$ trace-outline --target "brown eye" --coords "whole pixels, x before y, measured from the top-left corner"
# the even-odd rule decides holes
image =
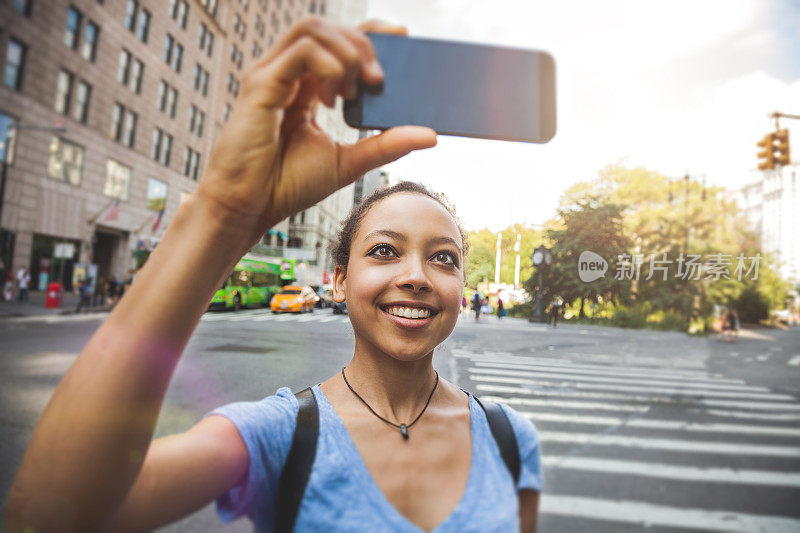
[[[377,257],[386,258],[396,257],[397,255],[390,245],[379,245],[373,248],[368,254],[369,255]]]
[[[433,257],[433,261],[442,263],[446,265],[457,266],[457,262],[455,256],[450,252],[441,251],[436,253]]]

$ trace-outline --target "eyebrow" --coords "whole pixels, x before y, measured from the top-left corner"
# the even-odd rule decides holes
[[[373,237],[382,236],[388,237],[396,240],[403,241],[407,240],[406,236],[402,233],[385,229],[384,229],[371,232],[365,236],[365,241]],[[452,244],[461,251],[461,246],[453,238],[445,236],[440,236],[431,239],[429,242],[436,244]]]

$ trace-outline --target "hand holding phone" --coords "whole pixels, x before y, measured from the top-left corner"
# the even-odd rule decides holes
[[[396,126],[410,124],[430,127],[441,134],[546,144],[556,132],[555,70],[553,58],[547,52],[382,34],[368,34],[385,75],[382,85],[359,84],[359,96],[344,103],[345,121],[353,128],[384,130]]]

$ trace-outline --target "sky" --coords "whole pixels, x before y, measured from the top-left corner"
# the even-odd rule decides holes
[[[437,147],[412,154],[386,167],[392,180],[405,179],[417,180],[449,196],[468,230],[487,228],[496,231],[513,223],[540,224],[555,215],[560,195],[573,183],[594,179],[607,164],[647,168],[676,178],[688,173],[711,184],[734,189],[757,180],[756,142],[774,127],[767,115],[775,110],[800,115],[800,3],[783,0],[765,2],[746,0],[645,2],[629,1],[439,0],[367,0],[367,16],[405,25],[410,35],[545,50],[555,57],[557,77],[557,134],[551,142],[542,145],[439,136]],[[793,161],[800,155],[800,121],[783,120],[781,127],[789,127]]]

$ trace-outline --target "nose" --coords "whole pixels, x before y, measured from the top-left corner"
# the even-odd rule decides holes
[[[426,263],[425,259],[412,254],[411,256],[407,256],[405,261],[402,264],[402,271],[397,280],[397,285],[401,288],[417,292],[430,292],[433,288],[425,270]]]

